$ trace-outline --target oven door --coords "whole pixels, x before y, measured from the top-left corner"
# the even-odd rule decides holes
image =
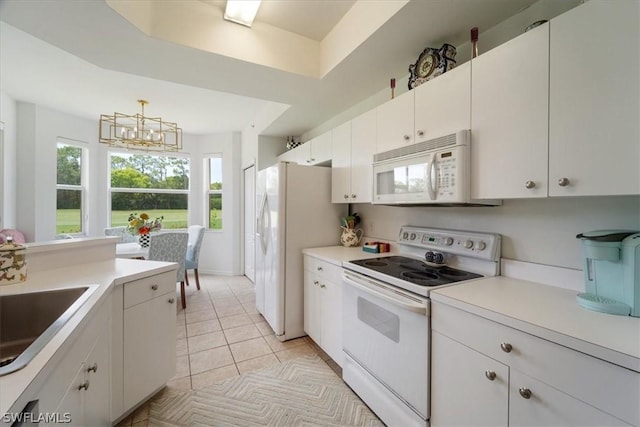
[[[429,300],[403,291],[379,281],[347,270],[343,270],[343,349],[345,353],[387,389],[423,418],[428,420],[429,360]]]

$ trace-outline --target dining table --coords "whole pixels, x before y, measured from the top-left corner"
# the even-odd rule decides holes
[[[119,258],[142,259],[148,259],[149,255],[149,247],[143,247],[137,242],[129,242],[127,243],[120,243],[116,245],[116,257]]]

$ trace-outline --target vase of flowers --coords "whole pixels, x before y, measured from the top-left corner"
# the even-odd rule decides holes
[[[163,217],[158,217],[152,220],[147,213],[142,212],[139,216],[137,213],[130,214],[128,219],[129,223],[127,230],[131,234],[139,236],[139,244],[143,247],[148,247],[150,242],[150,232],[161,230]]]

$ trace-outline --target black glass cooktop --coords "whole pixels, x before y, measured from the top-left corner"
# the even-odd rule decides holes
[[[439,267],[433,267],[419,260],[414,259],[401,256],[391,256],[372,259],[350,261],[350,263],[358,265],[395,278],[407,281],[420,286],[437,286],[470,279],[478,278],[484,276],[445,266]]]

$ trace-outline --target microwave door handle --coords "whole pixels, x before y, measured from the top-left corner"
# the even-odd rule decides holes
[[[437,184],[437,177],[436,158],[434,154],[431,158],[427,164],[427,189],[429,196],[431,200],[436,200]]]

